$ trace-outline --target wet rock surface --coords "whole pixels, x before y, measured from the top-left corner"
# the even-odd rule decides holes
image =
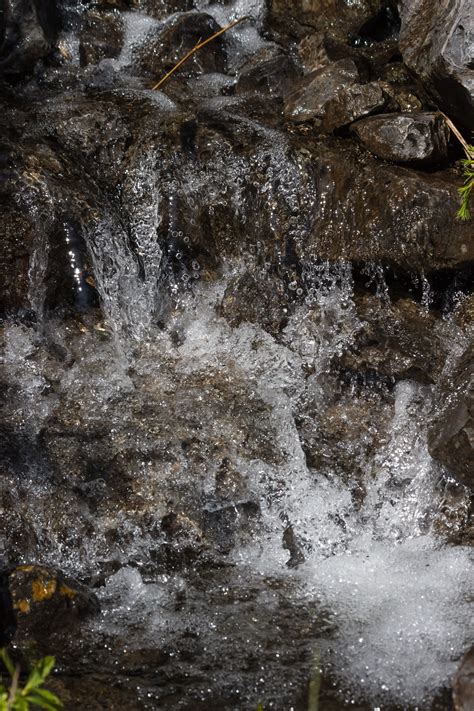
[[[402,163],[435,164],[446,159],[448,147],[449,131],[444,120],[440,115],[424,113],[417,114],[386,114],[382,116],[363,119],[353,124],[352,129],[364,145],[375,155],[383,159]]]
[[[472,66],[474,43],[471,25],[472,7],[470,0],[461,0],[457,2],[448,2],[435,5],[428,0],[400,0],[399,4],[401,21],[400,40],[400,50],[407,66],[417,73],[420,78],[429,85],[445,110],[467,126],[472,124],[474,120],[473,89],[474,76]]]
[[[459,669],[453,681],[453,694],[454,704],[456,711],[464,711],[472,706],[474,702],[474,650],[471,648],[466,654],[463,659]]]
[[[448,63],[460,48],[458,32],[439,50],[442,9],[431,7],[426,40],[435,44],[418,56],[421,36],[414,3],[330,0],[302,2],[105,1],[90,3],[23,3],[3,3],[1,105],[3,124],[0,156],[2,404],[0,416],[0,530],[2,642],[57,655],[61,666],[52,683],[67,708],[188,709],[307,709],[308,684],[320,680],[320,709],[451,709],[450,682],[469,643],[469,550],[472,543],[469,348],[472,320],[469,271],[474,259],[471,224],[458,221],[459,154],[437,112],[436,102],[462,124],[468,62]],[[150,89],[195,44],[244,14],[247,19],[198,52],[156,92]],[[464,703],[467,673],[455,681],[455,704]]]
[[[4,643],[12,640],[21,653],[32,654],[31,645],[35,646],[35,654],[53,654],[65,660],[74,648],[76,635],[80,635],[80,628],[86,618],[99,614],[100,606],[97,597],[84,586],[54,569],[36,565],[22,565],[13,569],[2,571],[2,625],[0,631]]]
[[[472,349],[468,348],[461,356],[453,368],[448,371],[440,385],[440,399],[437,412],[430,429],[429,436],[430,450],[433,456],[451,469],[461,482],[472,487],[474,474],[473,455],[473,410],[474,406],[473,393],[473,379],[472,375],[473,357]]]
[[[385,101],[381,88],[375,83],[363,84],[358,83],[359,75],[355,63],[348,59],[342,59],[302,78],[301,83],[288,98],[285,107],[285,115],[290,119],[298,123],[307,122],[314,122],[322,131],[331,132],[350,123],[356,119],[374,112],[383,108]]]

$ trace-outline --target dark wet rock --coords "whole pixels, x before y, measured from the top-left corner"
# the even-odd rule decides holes
[[[381,4],[380,9],[361,26],[355,36],[351,38],[352,42],[355,46],[361,46],[378,42],[382,42],[393,37],[398,37],[400,29],[400,19],[394,2],[390,0],[384,0]]]
[[[208,507],[203,512],[203,525],[208,539],[212,541],[219,553],[226,554],[233,549],[238,541],[242,543],[251,540],[255,524],[259,518],[260,507],[257,502],[250,500],[230,504]]]
[[[32,641],[40,651],[62,655],[67,653],[68,637],[73,635],[83,619],[99,612],[99,604],[96,596],[85,587],[54,569],[36,565],[21,565],[7,572],[3,576],[10,600],[15,621],[14,642],[20,648]],[[64,635],[64,630],[68,630],[68,636]]]
[[[356,119],[382,109],[386,100],[380,87],[377,83],[360,84],[358,71],[354,62],[349,59],[343,59],[314,72],[301,79],[295,90],[288,97],[285,104],[285,116],[296,123],[311,122],[326,132],[331,132],[350,123]]]
[[[312,159],[316,170],[315,181],[319,194],[325,194],[325,202],[316,204],[312,231],[305,243],[305,257],[312,255],[336,260],[345,259],[356,261],[379,261],[409,271],[423,269],[427,272],[436,268],[446,267],[455,268],[470,263],[474,257],[474,246],[471,236],[471,226],[456,219],[459,202],[458,191],[459,181],[456,175],[448,172],[429,174],[379,162],[368,155],[364,157],[347,142],[338,141],[321,144],[315,148]]]
[[[407,66],[417,74],[440,103],[441,107],[450,115],[466,126],[472,126],[474,122],[474,73],[472,69],[472,61],[474,49],[474,37],[470,29],[472,10],[472,4],[470,0],[451,1],[440,3],[429,0],[398,0],[401,18],[400,49]]]
[[[290,557],[286,565],[291,568],[297,567],[305,561],[303,549],[294,531],[293,525],[289,524],[285,529],[283,533],[283,547],[290,553]]]
[[[430,164],[437,163],[447,158],[449,134],[449,130],[441,115],[430,113],[396,114],[392,113],[367,118],[356,122],[351,128],[365,146],[375,155],[385,160],[404,163]]]
[[[452,683],[453,695],[453,699],[455,711],[470,711],[474,706],[474,648],[471,648],[464,656]]]
[[[361,375],[375,373],[390,380],[411,379],[424,383],[436,382],[444,366],[447,354],[442,326],[433,313],[410,299],[400,299],[389,305],[385,304],[376,296],[364,295],[356,299],[357,314],[361,322],[361,327],[353,343],[338,361],[339,367],[347,370],[348,374]]]
[[[164,566],[168,572],[182,570],[188,566],[194,564],[198,558],[208,546],[208,542],[202,529],[197,522],[188,516],[180,512],[171,511],[164,516],[161,522],[161,528],[165,536],[165,542],[161,544],[157,560]]]
[[[215,494],[218,499],[230,501],[240,500],[245,495],[246,489],[245,480],[239,471],[234,467],[229,459],[225,458],[220,465],[216,473]]]
[[[245,322],[257,323],[274,335],[280,333],[286,322],[288,315],[288,303],[285,299],[284,285],[280,282],[267,279],[263,276],[259,279],[251,274],[244,274],[231,280],[224,294],[219,311],[234,328]]]
[[[300,410],[296,422],[308,466],[320,473],[336,474],[354,491],[354,496],[358,497],[358,489],[365,484],[365,464],[371,452],[380,447],[383,442],[387,440],[391,411],[391,397],[383,392],[379,393],[374,390],[365,389],[357,396],[347,388],[343,388],[339,394],[335,393],[324,409],[314,407],[309,400]]]
[[[10,209],[2,210],[2,249],[0,253],[0,268],[3,275],[0,286],[0,301],[3,314],[16,311],[19,307],[28,308],[29,272],[29,264],[35,237],[35,224],[28,217]]]
[[[473,418],[474,410],[474,391],[473,358],[472,348],[467,348],[454,366],[447,371],[445,376],[438,386],[438,395],[435,405],[434,417],[430,426],[428,439],[430,454],[447,467],[461,483],[474,487],[474,458],[473,454],[474,428]]]
[[[236,93],[249,92],[268,92],[275,96],[284,96],[289,90],[299,76],[294,63],[288,55],[280,50],[273,48],[266,48],[252,56],[248,62],[240,69],[236,86]]]
[[[81,64],[86,65],[99,63],[102,59],[118,57],[121,51],[124,37],[124,24],[119,12],[103,12],[94,9],[88,12],[83,20],[83,25],[80,34],[80,54]]]
[[[386,101],[385,112],[390,113],[394,112],[409,113],[420,112],[423,107],[423,102],[417,93],[411,89],[392,83],[385,81],[379,81],[379,84],[386,97]]]
[[[343,0],[312,0],[302,3],[296,3],[292,0],[273,0],[270,4],[267,22],[271,28],[283,36],[298,40],[307,35],[309,27],[313,31],[324,31],[338,37],[347,43],[350,35],[356,35],[363,24],[379,11],[381,4],[381,0],[362,0],[356,3],[348,3]]]
[[[138,52],[137,64],[143,74],[154,77],[158,80],[167,72],[200,41],[209,38],[221,28],[209,14],[197,12],[178,13],[169,19],[159,33],[152,33]],[[195,53],[186,63],[181,71],[186,75],[219,72],[224,72],[226,65],[226,36],[222,35]]]
[[[308,35],[301,40],[298,44],[298,55],[305,74],[309,74],[331,63],[326,49],[324,33],[320,32],[316,32]]]
[[[123,107],[108,99],[107,94],[88,97],[81,93],[68,96],[60,102],[51,101],[37,107],[37,117],[42,126],[43,134],[60,149],[61,157],[66,155],[85,170],[104,186],[112,187],[117,179],[117,172],[125,153],[125,149],[131,138],[131,131],[127,121],[133,122],[129,117],[129,108],[125,101]],[[137,111],[142,107],[137,106]]]
[[[195,0],[127,0],[131,10],[132,9],[144,13],[159,20],[167,18],[170,15],[177,12],[186,12],[192,10],[195,6]]]
[[[46,57],[51,51],[58,37],[61,26],[60,14],[55,4],[46,0],[3,0],[0,16],[0,74],[9,77],[19,77],[22,73],[31,71],[39,59]]]
[[[92,218],[93,204],[97,205],[97,197],[78,174],[76,166],[45,144],[35,145],[26,139],[20,148],[9,145],[9,171],[0,188],[0,208],[5,237],[5,247],[3,259],[9,275],[3,308],[10,312],[30,310],[40,312],[44,307],[47,290],[47,307],[53,309],[78,305],[77,298],[85,306],[98,303],[93,295],[94,284],[86,279],[92,278],[90,263],[83,237],[84,227]],[[46,271],[52,279],[44,289],[35,283],[35,273],[41,281]],[[51,252],[46,251],[40,260],[38,249],[51,245]],[[79,248],[77,254],[68,254],[75,247]],[[82,197],[78,199],[77,190],[81,191]],[[73,241],[68,249],[70,237]]]
[[[470,492],[468,492],[466,486],[456,481],[451,477],[445,477],[443,480],[443,496],[435,516],[433,523],[436,532],[452,543],[464,545],[474,545],[474,521],[470,498]]]

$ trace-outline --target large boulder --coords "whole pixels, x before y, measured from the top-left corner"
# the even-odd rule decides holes
[[[472,0],[444,0],[440,3],[429,0],[399,0],[401,27],[399,43],[403,58],[408,67],[420,77],[445,111],[467,127],[474,125],[474,73],[473,69],[474,47],[474,30],[473,26],[474,8]]]
[[[457,221],[459,178],[450,172],[428,173],[382,163],[366,154],[362,155],[348,141],[332,139],[320,143],[313,149],[311,157],[317,194],[325,198],[315,201],[311,234],[298,247],[302,259],[312,256],[336,260],[344,259],[356,262],[378,261],[409,272],[461,267],[474,260],[474,248],[471,224]]]

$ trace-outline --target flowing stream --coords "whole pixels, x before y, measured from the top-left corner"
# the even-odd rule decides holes
[[[2,413],[19,446],[3,483],[2,549],[10,562],[34,562],[56,566],[93,586],[101,602],[101,613],[86,623],[75,669],[82,679],[118,679],[114,693],[135,694],[136,706],[125,696],[114,708],[219,709],[307,709],[307,682],[321,677],[320,709],[443,709],[446,690],[472,634],[470,550],[460,537],[468,515],[468,492],[428,453],[427,432],[437,387],[431,378],[361,376],[337,364],[355,352],[368,319],[359,305],[366,298],[387,322],[399,318],[398,301],[377,262],[357,271],[349,261],[330,262],[307,255],[302,269],[286,276],[280,332],[265,325],[271,317],[273,285],[256,318],[252,296],[234,289],[250,275],[257,295],[289,257],[281,234],[303,253],[315,204],[326,200],[308,182],[308,155],[293,149],[282,131],[251,117],[234,119],[242,99],[225,93],[230,78],[216,72],[190,79],[188,88],[201,110],[230,125],[233,138],[212,144],[206,158],[182,158],[165,141],[139,141],[112,197],[86,221],[81,240],[65,206],[61,248],[65,250],[78,316],[60,314],[48,306],[51,254],[41,231],[48,227],[39,207],[37,240],[29,262],[29,320],[5,320],[4,366],[10,389]],[[139,101],[146,120],[182,121],[183,109],[173,93],[153,92],[138,81],[137,57],[163,23],[140,12],[125,12],[124,44],[118,57],[103,60],[85,79],[95,92],[115,92],[123,102]],[[227,47],[231,69],[272,43],[258,33],[264,3],[257,0],[210,4],[202,0],[197,9],[208,11],[221,25],[245,14],[255,22],[235,29]],[[232,251],[221,268],[200,257],[207,233],[202,214],[216,220],[224,204],[250,238]],[[468,340],[447,306],[437,314],[433,333],[445,358],[439,374],[450,371]],[[48,94],[40,111],[41,130],[48,135],[69,94],[62,98]],[[62,41],[79,67],[75,17],[81,15],[77,7]],[[85,112],[59,124],[80,142],[88,118]],[[431,324],[430,292],[426,287],[416,313]],[[235,148],[236,135],[257,137],[251,154]],[[232,223],[220,222],[219,240],[240,240]],[[271,257],[258,236],[270,230],[278,247]],[[88,285],[92,284],[101,305],[88,311]],[[17,200],[25,206],[36,193],[31,185]],[[105,170],[119,169],[111,147]],[[57,198],[42,193],[41,206]],[[86,284],[84,262],[94,276]]]

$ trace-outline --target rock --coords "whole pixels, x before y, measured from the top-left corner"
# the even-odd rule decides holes
[[[439,162],[447,158],[449,136],[449,130],[441,115],[433,113],[415,113],[411,114],[403,113],[393,113],[361,119],[350,127],[362,142],[373,154],[382,159],[396,162],[428,165]]]
[[[4,0],[0,17],[0,75],[17,77],[24,73],[32,70],[39,59],[47,56],[51,51],[57,39],[61,26],[61,18],[56,4],[45,0]]]
[[[357,262],[376,261],[410,272],[421,269],[427,273],[433,269],[462,267],[474,260],[474,244],[472,238],[472,226],[456,219],[459,202],[459,178],[451,172],[427,173],[382,163],[368,154],[364,157],[345,140],[332,138],[313,147],[312,164],[315,169],[314,179],[318,195],[324,195],[324,202],[315,201],[311,233],[297,249],[302,261],[312,256],[334,260],[348,260]]]
[[[374,389],[364,388],[358,394],[349,386],[344,386],[340,393],[336,392],[331,396],[324,408],[308,402],[300,408],[295,421],[308,466],[320,475],[335,476],[347,485],[355,503],[359,504],[364,497],[367,474],[367,463],[374,452],[387,440],[392,412],[391,397],[382,390],[378,392]]]
[[[157,19],[161,20],[166,18],[170,15],[177,12],[187,12],[191,10],[195,7],[195,0],[128,0],[128,3],[132,9],[150,16]]]
[[[288,314],[288,305],[284,298],[284,288],[281,282],[265,279],[263,275],[261,279],[256,278],[251,274],[244,274],[231,280],[227,287],[218,312],[224,316],[231,325],[236,327],[245,322],[249,322],[258,324],[273,335],[280,333],[286,322]]]
[[[305,562],[305,558],[303,549],[295,533],[292,525],[289,522],[284,530],[282,544],[284,549],[288,550],[290,557],[286,564],[290,568],[294,568]]]
[[[324,33],[320,32],[316,32],[308,35],[301,40],[298,45],[298,53],[304,73],[307,74],[316,71],[329,64],[331,60],[329,58],[325,45]]]
[[[0,296],[1,312],[3,316],[21,309],[27,309],[31,305],[28,298],[29,282],[29,263],[34,243],[35,227],[32,221],[27,216],[0,204],[0,213],[2,217],[2,249],[0,253],[0,269],[3,275],[0,285]]]
[[[221,28],[209,14],[198,12],[189,12],[172,15],[159,33],[153,32],[137,53],[137,62],[141,71],[158,79],[175,66],[178,61],[200,41],[209,38]],[[226,65],[226,54],[225,50],[226,38],[223,34],[195,53],[186,63],[181,71],[188,75],[197,73],[224,72]]]
[[[439,385],[437,400],[435,406],[435,413],[428,432],[428,443],[431,456],[449,468],[459,481],[470,487],[474,487],[474,458],[473,454],[474,432],[474,393],[473,352],[472,348],[467,348],[459,359],[455,367],[447,371],[446,375]]]
[[[5,247],[2,253],[2,262],[9,276],[4,282],[6,291],[3,306],[8,313],[34,311],[39,318],[45,308],[75,310],[97,305],[89,255],[84,240],[84,227],[92,218],[92,206],[97,199],[86,185],[90,180],[82,182],[74,165],[45,144],[34,146],[26,139],[20,148],[4,142],[4,149],[8,156],[8,169],[0,186],[0,212],[4,229]],[[40,245],[48,248],[40,261],[36,257]],[[42,281],[46,274],[50,278],[47,285]],[[78,200],[76,190],[81,191],[82,199]],[[85,193],[89,193],[90,200],[88,205]],[[40,288],[38,280],[45,286]],[[31,199],[35,207],[31,209]]]
[[[448,0],[442,3],[429,0],[398,0],[401,20],[401,28],[399,42],[401,52],[406,65],[422,79],[426,86],[435,96],[443,110],[468,128],[474,124],[474,74],[472,67],[474,52],[474,34],[472,30],[472,0]]]
[[[382,42],[393,37],[398,37],[400,26],[400,19],[395,6],[390,0],[385,0],[381,4],[380,9],[361,26],[357,33],[356,37],[352,37],[352,42],[357,46],[361,46],[377,42]]]
[[[80,54],[81,64],[86,65],[99,63],[103,58],[114,58],[118,57],[121,51],[124,37],[124,22],[119,12],[106,12],[95,10],[90,10],[85,16],[80,34]]]
[[[455,711],[470,711],[474,706],[474,646],[464,655],[460,666],[452,682],[453,694],[453,699]]]
[[[216,473],[216,479],[215,492],[216,498],[226,501],[235,501],[240,499],[245,495],[246,489],[245,481],[239,471],[234,467],[229,459],[225,458],[220,465]]]
[[[63,645],[67,648],[68,638],[74,636],[74,631],[84,618],[99,613],[99,603],[95,595],[86,588],[58,571],[48,567],[35,565],[21,565],[3,574],[3,582],[6,588],[15,622],[14,642],[19,648],[33,641],[40,651],[55,654],[64,653]],[[66,629],[68,634],[64,635]]]
[[[361,0],[356,3],[348,3],[343,0],[308,0],[296,3],[292,0],[270,0],[267,21],[270,28],[285,37],[299,40],[308,34],[308,26],[315,31],[324,31],[346,41],[350,34],[356,35],[361,26],[380,10],[381,0]]]
[[[442,321],[438,321],[434,314],[410,299],[399,299],[388,306],[377,297],[368,294],[356,297],[357,314],[361,322],[361,328],[355,337],[354,342],[338,361],[338,366],[352,374],[362,376],[374,373],[389,380],[411,379],[424,383],[436,382],[444,366],[446,358],[446,349],[443,345],[445,336],[442,330]]]
[[[301,79],[296,88],[287,98],[284,111],[287,118],[297,123],[312,122],[323,131],[329,132],[346,125],[358,118],[383,108],[386,100],[380,87],[377,83],[360,84],[358,71],[354,62],[349,59],[343,59],[310,74]]]
[[[294,64],[288,55],[280,50],[265,48],[251,57],[249,61],[239,70],[239,76],[236,87],[236,93],[250,92],[268,92],[275,96],[284,96],[299,76]]]

